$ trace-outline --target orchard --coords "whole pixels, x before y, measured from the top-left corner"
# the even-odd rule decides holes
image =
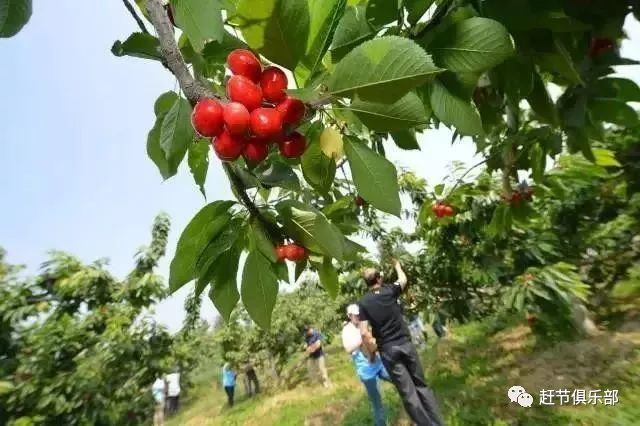
[[[640,272],[640,86],[619,71],[640,63],[621,54],[626,22],[640,20],[639,0],[134,0],[122,0],[134,32],[113,43],[111,53],[124,61],[146,61],[150,70],[169,74],[176,82],[174,89],[157,95],[146,141],[140,141],[158,173],[158,183],[175,177],[181,167],[188,168],[205,201],[180,234],[169,269],[168,292],[154,271],[165,250],[169,219],[160,215],[154,224],[152,244],[137,257],[135,267],[125,280],[115,280],[100,262],[86,266],[73,257],[55,252],[35,279],[21,278],[0,249],[0,419],[30,418],[71,424],[75,418],[98,424],[139,424],[153,406],[147,391],[156,374],[172,365],[194,368],[208,341],[216,344],[215,361],[242,362],[255,358],[262,368],[269,364],[280,382],[299,350],[300,326],[314,321],[333,338],[347,306],[366,291],[361,275],[363,267],[380,266],[384,277],[393,279],[392,259],[401,260],[411,284],[400,300],[408,316],[424,315],[428,323],[449,320],[456,323],[511,318],[545,343],[595,334],[631,312],[625,309],[638,303]],[[475,164],[454,163],[440,183],[424,180],[427,171],[396,168],[398,149],[422,159],[436,154],[430,139],[443,126],[451,132],[451,144],[471,145],[479,161]],[[146,319],[144,310],[186,286],[193,289],[186,303],[187,321],[175,337]],[[0,0],[0,37],[7,38],[27,30],[33,0]],[[209,169],[220,168],[227,179],[210,186],[231,188],[232,199],[211,200],[204,191]],[[203,294],[211,300],[223,320],[211,333],[198,323]],[[458,389],[460,414],[471,395],[491,394],[474,387],[473,392]],[[300,286],[291,292],[279,291],[291,273]],[[477,366],[464,383],[481,382]],[[131,386],[108,402],[112,388]],[[474,407],[474,414],[486,412],[485,402]],[[376,244],[372,253],[356,241]],[[140,364],[140,353],[149,358],[149,366]],[[400,221],[403,229],[389,226]]]

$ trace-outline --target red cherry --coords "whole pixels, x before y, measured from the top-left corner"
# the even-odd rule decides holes
[[[444,216],[453,216],[454,212],[453,208],[449,205],[444,205],[442,209]]]
[[[444,205],[443,205],[439,203],[434,206],[434,212],[437,217],[440,218],[444,216]]]
[[[268,139],[276,137],[282,132],[282,119],[280,113],[273,108],[261,107],[252,111],[250,117],[250,127],[253,134],[260,138]]]
[[[287,257],[287,251],[286,246],[280,245],[278,245],[275,249],[277,258],[279,262],[280,262],[284,261]]]
[[[243,150],[245,143],[245,139],[238,136],[233,136],[225,130],[217,137],[212,142],[213,148],[217,156],[224,161],[234,161],[239,157]]]
[[[250,114],[245,106],[237,102],[230,102],[224,106],[224,110],[223,115],[224,123],[228,132],[233,135],[245,135],[249,127]]]
[[[262,93],[260,87],[254,83],[247,77],[240,75],[235,75],[230,77],[226,84],[227,94],[231,101],[240,103],[246,107],[249,112],[250,112],[262,105]]]
[[[288,87],[288,80],[286,74],[281,69],[271,66],[273,67],[267,67],[262,73],[260,80],[260,86],[262,90],[264,98],[268,101],[274,103],[279,103],[285,100],[287,94],[283,91]]]
[[[223,107],[217,100],[209,98],[204,98],[197,103],[192,114],[192,124],[195,130],[201,135],[207,137],[213,137],[219,135],[223,129]]]
[[[305,111],[305,107],[304,103],[297,99],[287,96],[283,101],[276,106],[276,109],[281,113],[283,122],[285,124],[297,124],[304,116]]]
[[[306,146],[306,138],[301,134],[297,132],[293,132],[284,138],[279,143],[279,147],[281,155],[288,158],[295,158],[299,157],[304,153]]]
[[[355,201],[356,206],[361,207],[365,205],[366,203],[366,201],[360,196],[356,196]]]
[[[591,45],[588,51],[588,55],[592,58],[600,55],[608,50],[610,50],[614,45],[613,41],[607,38],[593,38]]]
[[[229,54],[227,58],[227,65],[234,75],[238,75],[245,76],[253,82],[256,83],[260,80],[262,69],[259,59],[250,51],[245,49],[236,49]]]
[[[249,141],[245,146],[243,152],[243,156],[247,162],[255,164],[261,162],[267,157],[269,149],[268,145],[255,140],[253,141]]]
[[[511,195],[511,203],[517,204],[518,203],[522,200],[522,195],[520,192],[516,191],[513,191]]]
[[[300,246],[296,244],[289,244],[284,247],[284,252],[287,259],[294,262],[298,262],[306,258],[306,252],[305,248]]]

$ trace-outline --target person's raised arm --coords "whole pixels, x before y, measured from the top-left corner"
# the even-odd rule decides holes
[[[397,276],[397,281],[401,288],[404,290],[407,284],[407,277],[401,266],[400,262],[397,260],[394,261],[394,266]]]

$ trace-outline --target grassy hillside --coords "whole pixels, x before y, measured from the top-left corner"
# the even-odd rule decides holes
[[[441,403],[447,425],[574,425],[613,426],[636,425],[640,415],[640,324],[638,317],[628,317],[622,328],[585,340],[552,345],[535,337],[525,325],[517,324],[504,328],[494,320],[473,323],[452,329],[449,338],[438,342],[432,338],[422,356],[428,380],[432,384]],[[338,348],[330,348],[328,358],[328,366],[334,387],[325,390],[321,386],[305,384],[278,393],[264,394],[253,400],[244,399],[242,385],[235,390],[240,394],[237,405],[231,409],[224,407],[225,397],[218,383],[217,371],[203,371],[196,379],[196,387],[179,415],[168,422],[169,426],[242,425],[361,425],[372,424],[369,405],[363,388],[356,378],[349,358]],[[566,389],[618,389],[620,402],[614,406],[538,406],[540,389]],[[390,425],[409,425],[395,391],[391,385],[383,384],[383,390]],[[534,396],[534,405],[528,409],[509,403],[506,392],[511,385],[521,385]]]

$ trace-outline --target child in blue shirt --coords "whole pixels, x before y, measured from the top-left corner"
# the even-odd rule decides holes
[[[347,315],[350,321],[344,326],[342,333],[343,345],[350,354],[355,366],[358,376],[365,387],[367,394],[372,406],[375,426],[384,426],[386,423],[384,409],[378,383],[378,378],[389,382],[390,378],[381,361],[380,357],[377,353],[374,360],[370,361],[361,348],[361,341],[360,332],[358,327],[359,319],[359,310],[358,305],[353,304],[348,306],[347,311]]]
[[[236,380],[236,372],[232,369],[231,364],[227,362],[224,365],[222,371],[222,378],[223,386],[227,395],[228,400],[228,404],[231,408],[234,404],[234,395]]]

